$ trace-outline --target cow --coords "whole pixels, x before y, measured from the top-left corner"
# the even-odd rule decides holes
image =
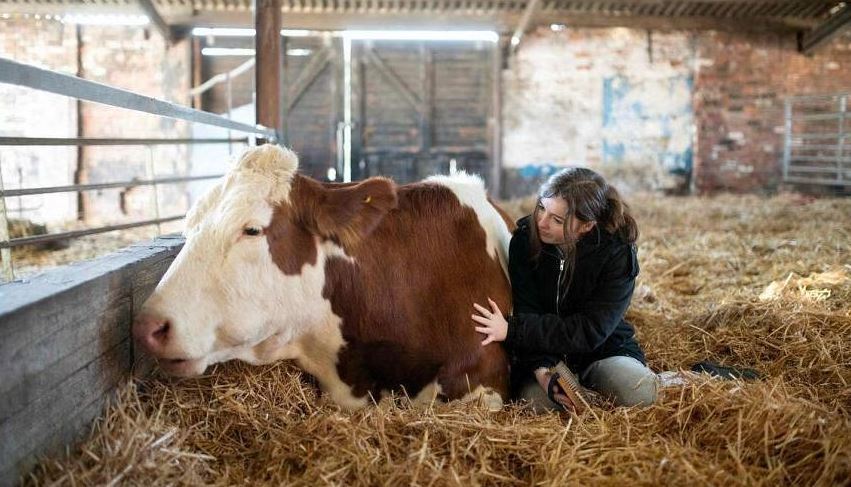
[[[508,393],[508,358],[499,344],[481,345],[482,336],[474,330],[472,303],[493,299],[502,310],[510,310],[511,296],[506,267],[511,221],[487,198],[482,180],[472,175],[435,176],[418,183],[398,186],[387,178],[375,177],[354,183],[322,183],[298,173],[298,159],[292,151],[270,144],[247,150],[232,169],[190,209],[185,219],[185,244],[133,322],[134,341],[168,374],[185,377],[202,374],[210,364],[237,359],[256,365],[289,359],[315,378],[331,400],[347,410],[358,409],[391,393],[407,394],[415,403],[457,399],[482,401],[488,408],[499,409]]]

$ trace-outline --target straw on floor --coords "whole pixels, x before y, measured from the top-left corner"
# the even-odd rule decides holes
[[[69,457],[45,459],[23,482],[34,485],[318,485],[814,485],[847,485],[851,476],[851,199],[810,200],[787,195],[770,198],[724,196],[712,198],[634,197],[631,202],[642,232],[639,257],[642,270],[629,314],[654,370],[681,370],[702,359],[756,369],[763,378],[754,382],[723,381],[699,375],[688,383],[663,389],[658,404],[646,409],[609,408],[592,410],[578,417],[555,414],[536,416],[518,404],[493,414],[470,405],[438,403],[426,408],[412,408],[404,396],[349,414],[324,401],[310,381],[288,362],[258,368],[236,363],[217,366],[199,379],[174,381],[158,376],[127,385],[96,425],[89,439],[73,448]],[[531,200],[506,204],[515,216],[531,209]]]

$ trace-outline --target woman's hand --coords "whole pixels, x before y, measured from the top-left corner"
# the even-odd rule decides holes
[[[548,387],[552,373],[546,367],[542,367],[535,370],[535,376],[540,386],[549,394]],[[557,403],[567,409],[573,409],[574,406],[566,395],[560,392],[555,392],[553,396]]]
[[[500,342],[505,340],[507,335],[508,324],[497,305],[492,299],[487,298],[491,308],[490,310],[476,303],[472,304],[479,314],[472,315],[472,319],[483,326],[476,326],[475,330],[487,336],[482,342],[483,346],[495,341]]]

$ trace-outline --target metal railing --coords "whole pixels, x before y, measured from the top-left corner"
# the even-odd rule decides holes
[[[791,97],[786,99],[784,113],[785,129],[783,163],[783,182],[793,183],[836,186],[851,186],[851,134],[849,104],[850,93]]]
[[[9,84],[134,111],[228,129],[229,136],[224,138],[83,138],[19,137],[0,136],[0,146],[142,146],[246,143],[252,146],[258,137],[275,144],[279,138],[274,129],[237,122],[228,117],[194,109],[91,81],[6,59],[0,57],[0,83]],[[2,263],[0,281],[14,279],[11,251],[14,247],[72,239],[78,237],[170,222],[182,219],[184,214],[163,217],[159,216],[159,204],[155,201],[157,216],[153,219],[50,234],[11,238],[6,203],[6,198],[65,192],[78,192],[117,188],[131,188],[139,186],[153,186],[155,200],[157,185],[189,182],[219,178],[221,174],[194,176],[171,175],[167,177],[140,179],[115,182],[14,189],[8,189],[4,187],[0,170],[0,259]],[[246,137],[230,138],[230,130],[249,135]]]

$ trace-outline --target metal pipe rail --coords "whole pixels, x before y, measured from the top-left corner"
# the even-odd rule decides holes
[[[201,111],[118,88],[14,61],[0,57],[0,82],[65,96],[77,99],[149,114],[219,127],[249,135],[245,137],[230,138],[107,138],[17,137],[0,136],[0,146],[139,146],[242,143],[253,145],[256,138],[262,138],[271,143],[277,143],[279,136],[275,129],[233,121],[228,117]],[[157,204],[157,218],[134,222],[44,235],[10,238],[6,210],[6,198],[62,192],[76,192],[115,188],[129,188],[141,186],[196,181],[221,177],[217,175],[155,178],[107,183],[87,184],[5,190],[0,174],[0,257],[3,277],[10,281],[14,276],[11,261],[11,248],[73,238],[150,225],[156,225],[182,219],[184,214],[160,218]],[[245,63],[240,69],[240,73],[248,70],[254,63]]]
[[[135,180],[119,182],[75,185],[14,189],[10,190],[0,189],[0,197],[9,197],[66,192],[73,192],[121,188],[129,188],[140,186],[204,180],[220,178],[223,174],[211,175],[175,177],[161,178],[146,180]]]
[[[191,89],[188,94],[191,96],[197,96],[207,91],[220,83],[228,83],[233,79],[249,71],[256,63],[256,59],[252,58],[239,66],[228,72],[215,75],[200,85]]]
[[[165,223],[182,219],[185,215],[176,215],[174,216],[107,226],[95,228],[58,233],[17,238],[7,241],[0,241],[0,249],[8,249],[16,246],[29,245],[69,239],[90,235],[138,227]]]
[[[199,144],[250,143],[250,138],[246,137],[236,138],[200,138],[196,139],[188,138],[62,138],[40,137],[6,137],[0,136],[0,146],[127,146],[138,145],[142,146],[165,145],[190,145]]]
[[[77,77],[32,66],[0,57],[0,82],[26,87],[79,99],[161,116],[220,127],[261,136],[273,143],[277,142],[278,136],[275,130],[261,125],[249,125],[214,114],[190,108]]]

